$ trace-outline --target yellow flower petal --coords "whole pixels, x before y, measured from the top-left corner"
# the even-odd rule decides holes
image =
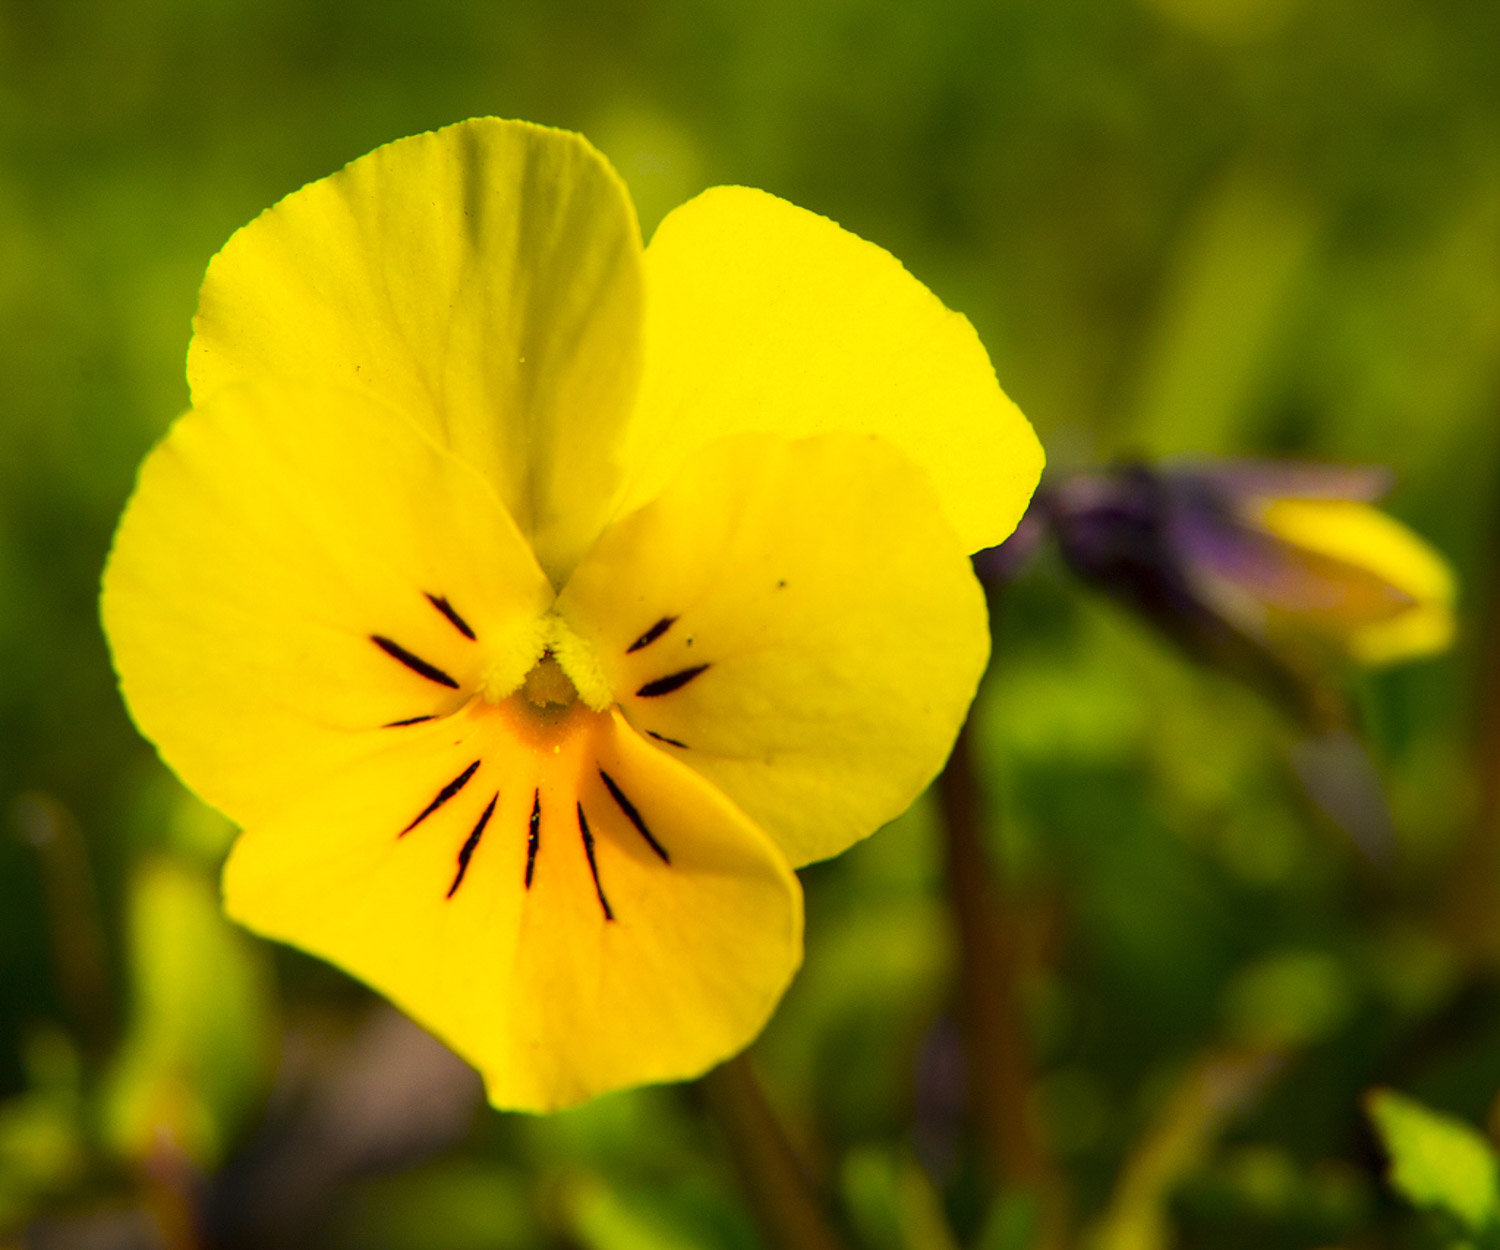
[[[795,878],[766,836],[695,773],[642,742],[617,714],[598,714],[575,702],[557,712],[540,711],[518,695],[497,707],[477,701],[449,720],[419,729],[383,755],[354,766],[285,818],[248,830],[237,843],[225,872],[226,904],[235,919],[330,959],[375,986],[481,1069],[496,1106],[549,1111],[625,1085],[695,1076],[748,1043],[768,1017],[801,957],[801,897]]]
[[[485,677],[514,690],[541,652],[540,619],[553,593],[510,518],[476,471],[432,443],[417,427],[356,390],[283,386],[225,389],[179,420],[142,468],[137,489],[122,520],[104,579],[102,615],[125,697],[137,724],[189,786],[240,823],[261,821],[337,768],[381,750],[412,727],[391,723],[453,711]]]
[[[1436,655],[1448,649],[1453,643],[1457,630],[1454,612],[1445,604],[1427,603],[1416,605],[1390,620],[1368,624],[1349,639],[1350,653],[1359,663],[1375,667]]]
[[[579,136],[522,123],[481,118],[389,144],[289,196],[237,233],[213,261],[204,282],[188,361],[195,404],[229,383],[294,378],[359,386],[405,413],[488,478],[558,585],[600,528],[616,485],[619,432],[637,392],[640,353],[641,245],[635,215],[624,186],[601,155]]]
[[[592,649],[629,722],[719,787],[773,836],[795,865],[835,854],[905,809],[943,764],[977,685],[989,649],[985,604],[965,554],[920,467],[874,436],[839,434],[792,441],[751,434],[713,444],[695,454],[678,480],[650,504],[608,531],[559,596],[557,611]]]
[[[948,516],[969,552],[1000,542],[1014,529],[1037,483],[1044,457],[1029,423],[999,389],[983,347],[966,318],[947,309],[889,254],[821,217],[759,191],[725,186],[710,190],[667,216],[646,251],[646,365],[639,410],[630,428],[627,508],[646,502],[667,483],[693,449],[724,435],[755,431],[795,437],[837,430],[880,434],[930,471]]]
[[[1351,500],[1282,498],[1266,502],[1257,519],[1270,533],[1324,564],[1324,582],[1331,600],[1313,623],[1338,637],[1356,660],[1373,666],[1439,652],[1451,643],[1454,632],[1453,606],[1457,588],[1451,568],[1426,542],[1394,518],[1366,504]]]

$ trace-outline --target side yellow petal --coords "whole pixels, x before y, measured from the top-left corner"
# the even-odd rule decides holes
[[[1341,581],[1336,575],[1325,579],[1333,589],[1348,583],[1349,593],[1324,614],[1323,626],[1338,637],[1357,661],[1376,666],[1439,652],[1451,644],[1455,629],[1453,610],[1457,585],[1450,565],[1424,540],[1390,515],[1359,501],[1285,498],[1268,501],[1257,517],[1266,530],[1288,544],[1350,570],[1351,576]],[[1379,597],[1356,590],[1368,583],[1384,589]]]
[[[748,434],[697,451],[678,480],[650,504],[608,530],[559,597],[556,610],[591,650],[630,723],[723,790],[773,837],[795,865],[834,855],[904,810],[942,768],[988,658],[985,600],[964,551],[922,469],[884,441],[871,435],[833,434],[796,441]]]
[[[969,552],[998,543],[1013,530],[1035,489],[1043,464],[1043,453],[1030,424],[999,388],[986,353],[968,320],[947,308],[888,253],[821,217],[760,191],[721,186],[668,214],[646,250],[646,363],[640,406],[630,430],[628,488],[621,514],[660,491],[694,449],[723,435],[754,431],[794,437],[834,431],[877,433],[904,451],[931,473],[945,511]]]
[[[477,471],[433,443],[415,425],[358,391],[324,387],[227,388],[179,420],[143,465],[105,571],[101,611],[123,693],[135,722],[190,787],[241,824],[265,819],[334,769],[389,747],[391,738],[412,731],[400,722],[452,713],[486,680],[518,685],[541,651],[540,622],[553,590],[503,507]]]
[[[577,704],[551,722],[516,698],[498,707],[476,702],[441,728],[422,729],[386,757],[354,766],[289,816],[242,834],[225,869],[225,896],[230,914],[257,931],[326,957],[376,987],[481,1070],[497,1107],[552,1111],[623,1086],[695,1076],[747,1044],[763,1026],[801,959],[801,895],[795,878],[767,837],[694,772],[645,745],[618,716],[593,712]],[[409,821],[462,777],[459,790],[402,834]]]
[[[383,146],[333,175],[294,192],[235,234],[211,263],[203,284],[187,365],[195,403],[236,382],[291,378],[358,386],[409,415],[490,481],[558,585],[598,531],[617,483],[620,430],[636,394],[640,367],[641,241],[629,194],[606,160],[580,136],[519,122],[476,119]]]

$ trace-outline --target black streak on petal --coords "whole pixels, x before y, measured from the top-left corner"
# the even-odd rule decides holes
[[[675,692],[690,682],[709,668],[710,664],[701,664],[646,683],[635,692],[638,697],[651,698],[658,697]]]
[[[464,637],[470,640],[475,640],[476,636],[473,630],[451,605],[444,596],[436,596],[426,592],[426,598]]]
[[[388,638],[371,634],[371,640],[385,653],[423,677],[437,684],[453,689],[458,689],[458,682],[442,670],[415,655]]]
[[[539,788],[534,794],[534,801],[529,820],[527,846],[527,856],[524,883],[528,891],[532,884],[537,853],[539,848],[541,811]]]
[[[627,648],[627,654],[633,653],[642,649],[659,639],[675,622],[678,618],[670,615],[659,620],[653,625]]]
[[[463,880],[471,858],[484,830],[492,815],[498,799],[498,791],[490,800],[479,820],[461,848],[458,857],[458,869],[452,884],[447,892],[446,897],[451,899]]]
[[[596,860],[594,839],[589,827],[581,802],[576,804],[579,826],[587,858],[600,904],[606,921],[614,921],[614,916],[601,884]]]
[[[476,760],[455,778],[443,787],[429,805],[401,831],[398,837],[404,836],[451,799],[466,785],[479,767],[481,761]]]
[[[632,824],[664,863],[671,864],[670,855],[651,833],[637,809],[610,775],[600,767],[599,772],[600,776],[611,795]]]
[[[650,730],[646,730],[647,735],[652,738],[665,744],[684,749],[689,749],[685,743]]]
[[[387,723],[383,727],[387,728],[408,726],[436,719],[435,714],[426,714]]]

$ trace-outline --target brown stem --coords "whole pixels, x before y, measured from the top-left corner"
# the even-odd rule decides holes
[[[701,1082],[709,1106],[726,1138],[745,1195],[767,1245],[778,1250],[844,1250],[832,1226],[767,1099],[748,1055],[739,1055],[709,1073]]]
[[[1032,1112],[1032,1072],[1018,994],[1019,962],[1013,920],[1001,903],[999,880],[983,846],[986,813],[972,754],[972,731],[966,723],[937,785],[946,847],[947,885],[957,929],[959,964],[959,1012],[966,1050],[972,1110],[997,1185],[1029,1191],[1041,1201],[1045,1246],[1062,1241],[1062,1196],[1040,1128]]]
[[[1473,762],[1478,791],[1474,823],[1455,855],[1446,915],[1455,943],[1471,960],[1491,967],[1500,961],[1500,869],[1500,561],[1489,568],[1479,645],[1473,748]],[[1496,537],[1500,539],[1500,512],[1491,520]],[[1500,550],[1493,542],[1487,550]]]
[[[171,1143],[163,1143],[152,1149],[144,1161],[142,1194],[146,1210],[155,1223],[162,1250],[201,1250],[203,1242],[199,1225],[197,1195],[201,1185],[201,1178],[187,1158]]]
[[[58,992],[71,1026],[88,1051],[98,1057],[108,1048],[114,1034],[106,943],[86,846],[73,814],[56,799],[43,793],[25,793],[17,799],[13,813],[21,838],[35,848],[41,864],[46,897],[50,944]]]

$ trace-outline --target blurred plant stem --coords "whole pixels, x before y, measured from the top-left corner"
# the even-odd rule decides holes
[[[1451,935],[1460,952],[1470,961],[1493,968],[1500,965],[1500,508],[1490,519],[1492,541],[1485,547],[1492,555],[1482,612],[1476,689],[1474,735],[1474,774],[1477,784],[1474,822],[1455,856],[1445,914]]]
[[[115,1032],[105,940],[93,877],[83,836],[72,813],[51,795],[34,792],[21,795],[15,802],[14,819],[20,838],[35,849],[43,875],[51,952],[57,992],[76,1037],[95,1058],[103,1054],[113,1039]]]
[[[749,1057],[743,1053],[712,1070],[701,1082],[709,1107],[727,1139],[731,1155],[752,1212],[770,1249],[777,1250],[844,1250],[842,1239],[837,1236],[804,1168],[769,1103]]]
[[[1019,959],[1013,919],[1004,904],[1004,887],[983,845],[987,816],[973,759],[971,726],[964,724],[937,787],[945,839],[947,883],[959,940],[959,1016],[965,1047],[971,1108],[994,1179],[999,1188],[1027,1191],[1037,1199],[1041,1214],[1041,1248],[1065,1244],[1065,1199],[1033,1109],[1032,1074],[1018,990]]]
[[[156,1225],[162,1250],[200,1250],[203,1244],[197,1217],[197,1195],[202,1183],[191,1163],[170,1141],[164,1139],[143,1163],[143,1194],[146,1210]]]

